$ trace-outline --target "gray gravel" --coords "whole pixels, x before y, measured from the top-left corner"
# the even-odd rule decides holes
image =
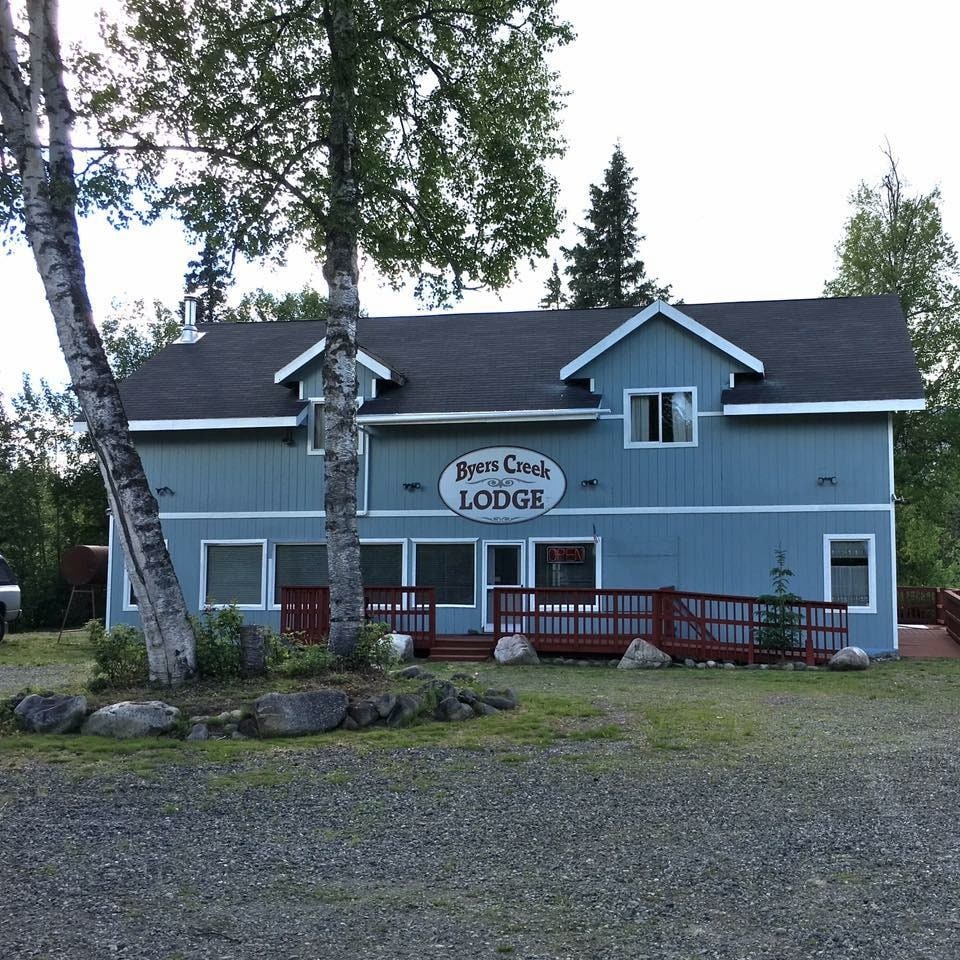
[[[83,778],[69,769],[28,764],[0,769],[0,955],[21,958],[365,958],[655,958],[659,960],[837,958],[960,958],[960,834],[957,829],[960,766],[955,744],[877,750],[851,764],[840,755],[740,761],[729,766],[705,757],[641,755],[627,742],[522,750],[510,754],[427,749],[362,755],[342,749],[261,754],[229,765],[164,768],[146,779],[130,772]]]

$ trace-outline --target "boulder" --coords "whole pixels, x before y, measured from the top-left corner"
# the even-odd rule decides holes
[[[86,697],[61,695],[43,696],[32,694],[22,699],[14,710],[14,715],[19,728],[25,732],[61,734],[74,731],[81,726],[87,709]]]
[[[92,714],[85,723],[82,730],[83,734],[125,739],[160,735],[173,729],[180,717],[179,709],[160,701],[151,701],[141,702],[125,701],[103,707]]]
[[[238,725],[238,732],[249,738],[256,738],[260,735],[256,721],[253,717],[244,717]]]
[[[307,735],[331,730],[339,726],[347,713],[348,697],[342,690],[322,689],[314,691],[288,694],[269,693],[254,701],[253,710],[260,736],[265,738]]]
[[[499,714],[501,711],[495,707],[478,700],[471,705],[474,712],[477,716],[490,716]]]
[[[455,721],[461,721],[473,718],[474,712],[471,706],[462,702],[455,697],[449,697],[440,701],[437,707],[435,714],[436,719],[444,722]]]
[[[404,694],[396,698],[396,704],[387,719],[388,726],[399,727],[408,724],[419,715],[424,705],[422,700],[416,696]]]
[[[209,731],[208,726],[204,723],[195,723],[186,738],[189,741],[204,741],[209,739]]]
[[[368,700],[356,700],[351,702],[347,710],[348,716],[352,718],[359,728],[364,728],[370,726],[379,721],[380,715],[376,704]]]
[[[520,634],[515,634],[501,637],[497,642],[494,652],[494,656],[498,664],[506,666],[521,665],[534,665],[539,663],[539,658],[535,650],[527,638]]]
[[[478,698],[476,694],[471,690],[467,688],[464,688],[459,691],[457,695],[459,700],[464,703],[472,705],[477,702]]]
[[[384,639],[391,644],[397,660],[401,662],[406,662],[414,659],[414,642],[412,637],[408,635],[394,633],[386,634]]]
[[[838,651],[829,661],[829,667],[833,670],[866,670],[869,666],[869,655],[861,648],[854,646],[847,646]]]
[[[402,679],[431,679],[435,675],[417,665],[412,665],[403,669],[396,671],[392,676]]]
[[[425,698],[432,695],[437,702],[448,698],[457,696],[457,689],[450,681],[438,679],[434,679],[421,686],[418,690],[418,694]]]
[[[385,693],[378,697],[374,702],[380,718],[387,719],[395,707],[397,702],[397,698],[395,694],[389,693]]]
[[[501,690],[493,689],[486,690],[482,698],[482,702],[499,710],[508,710],[513,709],[517,706],[518,702],[515,692],[510,688]]]
[[[647,641],[637,638],[631,642],[618,665],[619,669],[643,669],[658,668],[672,664],[672,658]]]

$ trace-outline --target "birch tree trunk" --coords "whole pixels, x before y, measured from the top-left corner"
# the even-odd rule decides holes
[[[87,290],[76,216],[76,184],[71,141],[73,114],[64,81],[57,21],[57,0],[28,0],[29,32],[29,78],[22,76],[14,23],[9,0],[0,0],[0,112],[7,144],[19,171],[26,231],[73,384],[93,444],[141,616],[146,639],[151,682],[178,684],[195,674],[195,641],[181,590],[164,543],[157,506],[131,438],[120,396],[94,322]],[[49,148],[45,159],[40,130],[41,108],[48,124]]]
[[[329,301],[323,369],[325,432],[325,522],[328,562],[330,607],[330,650],[345,657],[353,653],[364,616],[357,517],[358,447],[356,361],[357,352],[356,331],[359,308],[357,235],[359,196],[354,170],[357,63],[357,36],[353,0],[328,0],[323,9],[331,54],[331,118],[329,140],[330,194],[324,270]]]

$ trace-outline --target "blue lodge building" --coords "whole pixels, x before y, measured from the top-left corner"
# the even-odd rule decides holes
[[[361,318],[358,337],[360,464],[358,514],[364,582],[374,586],[427,585],[435,588],[439,634],[492,630],[492,587],[660,588],[751,596],[768,592],[775,548],[783,546],[801,598],[848,603],[850,641],[876,654],[897,648],[892,412],[923,409],[923,390],[901,308],[895,297],[870,297],[572,310]],[[151,486],[157,494],[164,533],[189,606],[236,602],[249,621],[279,626],[280,587],[327,583],[324,513],[323,323],[201,324],[149,361],[121,385],[124,404]],[[108,623],[139,622],[120,547],[111,530]]]

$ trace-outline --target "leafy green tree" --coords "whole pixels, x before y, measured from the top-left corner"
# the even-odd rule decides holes
[[[824,286],[827,296],[895,294],[900,298],[925,386],[927,410],[894,414],[895,466],[898,492],[906,501],[897,511],[899,577],[904,583],[960,584],[960,280],[957,251],[942,222],[939,190],[910,194],[890,148],[886,149],[888,168],[879,184],[861,183],[851,196],[852,212],[837,250],[837,275]]]
[[[636,226],[637,214],[634,191],[637,180],[619,144],[615,148],[601,186],[590,185],[590,207],[586,214],[587,226],[576,226],[581,239],[574,247],[562,249],[568,261],[565,271],[570,287],[569,305],[574,308],[645,306],[657,299],[669,300],[671,288],[646,275],[645,262],[637,258],[637,245],[647,237],[639,234]]]
[[[273,322],[326,320],[329,305],[326,297],[309,287],[305,287],[297,292],[284,294],[279,296],[259,288],[252,292],[243,295],[236,307],[226,307],[220,317],[225,322]]]
[[[547,57],[573,34],[555,14],[555,0],[462,0],[455,4],[416,0],[235,0],[227,6],[220,0],[124,0],[125,16],[105,26],[112,57],[86,59],[89,70],[100,69],[100,82],[90,84],[84,111],[96,115],[109,158],[126,162],[137,185],[151,184],[159,205],[176,208],[188,228],[200,236],[215,222],[241,255],[281,257],[290,243],[304,243],[322,259],[329,299],[323,372],[326,403],[325,519],[331,592],[331,650],[348,656],[356,644],[363,613],[357,526],[356,324],[360,309],[359,252],[395,284],[413,275],[418,293],[434,302],[448,301],[470,284],[501,288],[513,278],[517,262],[545,254],[545,242],[557,230],[557,185],[546,164],[561,152],[557,113],[563,96]]]
[[[197,257],[189,262],[184,277],[185,292],[198,294],[197,322],[214,322],[222,319],[221,314],[225,306],[228,291],[234,281],[232,276],[233,258],[227,255],[222,244],[208,235]]]
[[[143,300],[138,300],[126,306],[115,300],[112,314],[102,322],[101,335],[110,365],[117,380],[125,379],[162,348],[176,340],[181,331],[181,320],[168,308],[159,301],[153,301],[149,313]]]
[[[551,272],[546,282],[544,296],[540,302],[540,306],[546,309],[559,309],[564,306],[566,298],[564,293],[562,280],[557,262],[553,261]]]

